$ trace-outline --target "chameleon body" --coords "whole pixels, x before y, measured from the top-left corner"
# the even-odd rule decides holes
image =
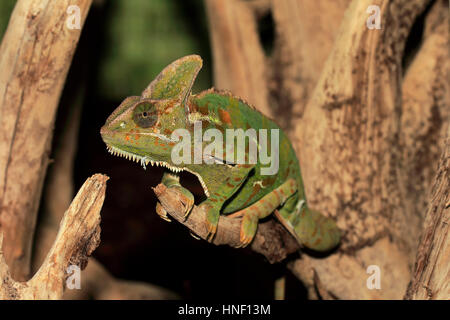
[[[333,248],[339,243],[340,233],[333,220],[309,208],[306,201],[299,163],[293,148],[286,135],[275,122],[266,117],[243,100],[227,92],[210,89],[195,95],[191,94],[192,85],[202,65],[202,59],[196,55],[190,55],[177,60],[164,69],[140,95],[126,98],[109,117],[100,132],[109,152],[140,162],[144,167],[148,164],[163,166],[171,170],[164,174],[162,182],[169,188],[178,188],[186,198],[186,215],[188,215],[194,203],[193,195],[179,183],[177,172],[187,171],[197,175],[208,198],[199,205],[206,213],[206,223],[209,241],[216,232],[220,213],[242,219],[240,235],[241,245],[246,246],[252,241],[257,229],[258,221],[274,212],[277,218],[298,241],[301,245],[317,251],[325,251]],[[201,123],[202,134],[209,129],[215,129],[225,134],[228,129],[266,129],[269,146],[273,128],[278,132],[278,171],[270,175],[262,174],[261,170],[264,166],[258,157],[256,163],[241,163],[225,160],[227,152],[238,152],[225,150],[223,154],[210,153],[210,163],[187,163],[177,164],[173,160],[172,152],[177,143],[172,134],[176,129],[184,129],[191,134],[192,139],[190,143],[194,146],[194,123]],[[166,212],[159,204],[156,211],[163,219],[168,219]],[[249,139],[245,141],[245,161],[249,159]],[[189,151],[195,156],[195,147]],[[210,142],[202,142],[203,148]],[[258,140],[258,149],[262,146]],[[267,149],[272,150],[270,145]]]

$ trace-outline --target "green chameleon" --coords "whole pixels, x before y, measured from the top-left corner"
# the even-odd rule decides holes
[[[333,220],[307,207],[298,159],[288,138],[276,123],[266,117],[243,100],[227,92],[210,89],[195,95],[191,94],[192,85],[202,65],[202,59],[196,55],[190,55],[177,60],[165,68],[149,85],[140,96],[127,97],[108,118],[100,132],[109,152],[141,163],[144,168],[147,164],[163,166],[171,171],[164,174],[162,181],[167,187],[178,189],[187,199],[185,216],[189,214],[194,204],[194,198],[190,191],[181,186],[177,172],[187,171],[198,177],[207,197],[199,206],[206,214],[207,240],[211,241],[216,232],[220,214],[241,218],[240,242],[242,247],[247,245],[252,241],[257,229],[258,221],[274,212],[277,218],[298,241],[302,246],[319,251],[325,251],[333,248],[340,242],[340,232]],[[245,149],[240,148],[226,149],[222,154],[216,151],[206,154],[211,161],[184,163],[179,164],[174,160],[172,152],[180,139],[174,139],[172,133],[178,129],[183,129],[192,134],[189,143],[194,146],[194,126],[201,123],[201,134],[210,129],[216,129],[224,134],[228,129],[256,130],[266,129],[267,149],[272,150],[271,140],[274,128],[278,133],[278,170],[271,175],[263,174],[264,165],[259,158],[255,161],[249,161],[249,138],[245,142]],[[237,151],[242,151],[248,164],[236,161]],[[160,206],[156,211],[163,219],[168,219],[167,214]],[[199,149],[191,148],[192,156],[198,155]],[[260,140],[257,145],[258,151],[263,147]],[[207,142],[201,141],[201,146],[205,147]]]

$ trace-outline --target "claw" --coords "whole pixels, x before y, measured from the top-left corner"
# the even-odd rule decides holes
[[[157,202],[156,208],[156,212],[160,217],[161,218],[166,221],[171,222],[172,220],[167,216],[167,212],[159,202]]]
[[[207,223],[207,233],[206,240],[211,243],[216,233],[217,229],[217,225],[214,225],[208,222]]]
[[[190,230],[190,235],[195,239],[197,240],[201,240],[201,238],[196,235],[192,232]]]
[[[194,205],[194,198],[192,194],[186,189],[182,187],[178,186],[173,186],[169,188],[172,188],[177,189],[182,195],[181,199],[180,199],[183,206],[184,216],[183,214],[184,220],[186,220],[192,209]]]
[[[182,202],[185,208],[184,211],[184,220],[186,220],[188,216],[192,210],[192,209],[194,205],[194,200],[192,200],[185,198],[187,199],[183,199]]]
[[[241,225],[240,234],[240,243],[238,247],[239,248],[244,248],[249,245],[252,241],[254,237],[254,233],[253,235],[249,235],[245,233],[244,225]]]

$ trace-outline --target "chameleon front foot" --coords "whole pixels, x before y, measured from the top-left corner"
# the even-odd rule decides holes
[[[182,186],[179,182],[179,176],[169,173],[164,173],[163,177],[162,182],[165,186],[172,189],[176,189],[182,195],[180,199],[181,203],[183,207],[184,218],[186,219],[192,209],[194,205],[194,197],[190,191]],[[164,215],[160,215],[163,219],[164,219]],[[158,206],[157,209],[158,211]]]
[[[191,211],[194,205],[194,197],[190,192],[190,191],[182,187],[174,187],[177,188],[183,196],[180,200],[184,207],[184,218],[186,219],[189,214]]]

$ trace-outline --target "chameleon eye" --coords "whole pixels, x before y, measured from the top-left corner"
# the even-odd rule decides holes
[[[151,102],[145,101],[136,105],[136,106],[133,112],[133,119],[136,124],[140,127],[143,128],[147,128],[152,126],[156,123],[158,118],[157,111],[155,107]]]

